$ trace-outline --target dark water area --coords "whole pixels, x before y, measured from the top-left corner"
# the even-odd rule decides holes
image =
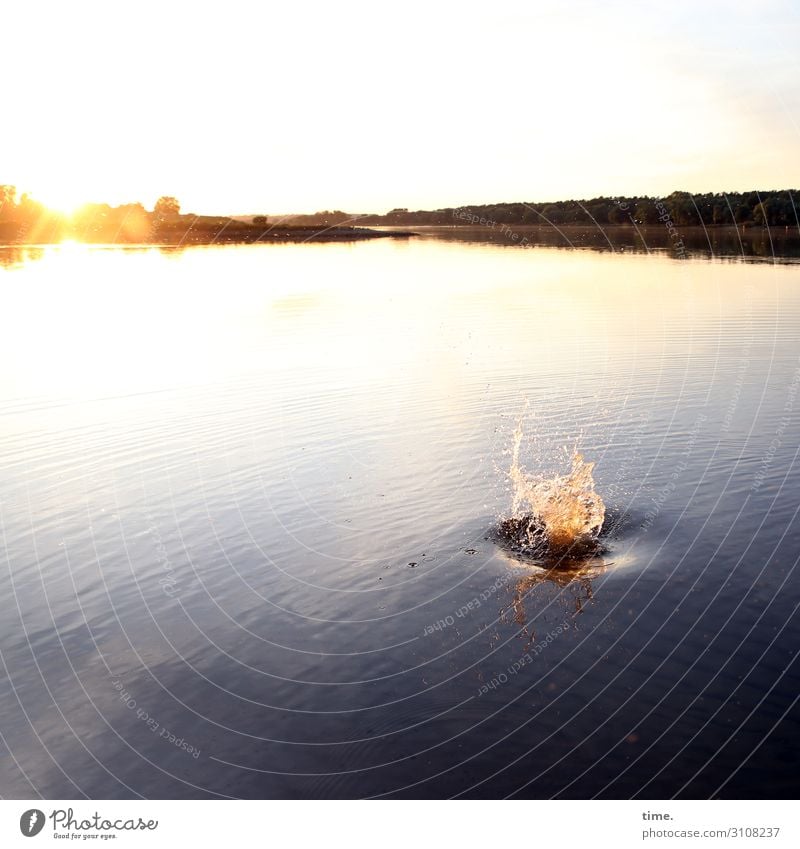
[[[0,276],[0,445],[0,522],[4,565],[0,571],[0,793],[5,798],[444,798],[794,798],[800,743],[800,463],[800,266],[613,251],[519,250],[461,234],[347,244],[124,250],[64,246],[6,257]],[[589,556],[544,563],[504,544],[496,532],[512,504],[511,451],[520,429],[520,462],[530,474],[562,474],[577,443],[607,508],[601,548]]]

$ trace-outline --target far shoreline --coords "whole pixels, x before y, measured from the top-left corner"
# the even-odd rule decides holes
[[[341,226],[318,227],[304,226],[260,226],[228,219],[220,223],[218,219],[212,223],[198,218],[191,220],[163,221],[152,227],[144,238],[124,238],[123,234],[102,229],[95,232],[80,232],[55,224],[40,228],[21,228],[0,225],[0,246],[17,247],[27,245],[34,246],[55,245],[70,242],[89,245],[174,247],[194,245],[245,244],[265,244],[281,242],[338,242],[359,241],[383,238],[409,238],[416,234],[410,230]]]
[[[629,222],[619,223],[570,223],[566,224],[532,223],[515,224],[511,223],[489,222],[482,224],[478,222],[474,223],[468,221],[463,223],[443,224],[413,224],[415,230],[430,230],[465,229],[507,231],[556,231],[583,232],[587,231],[602,232],[606,231],[659,232],[666,228],[660,224],[637,225]],[[681,232],[694,233],[714,232],[723,233],[752,233],[785,232],[800,233],[797,226],[781,225],[759,225],[751,223],[745,223],[740,225],[725,224],[691,225],[676,225]],[[369,225],[374,229],[384,225]]]

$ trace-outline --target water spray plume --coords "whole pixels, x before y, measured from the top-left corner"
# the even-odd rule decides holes
[[[529,475],[520,464],[520,453],[523,437],[523,430],[521,422],[515,430],[511,465],[509,475],[513,488],[512,516],[501,523],[500,531],[522,550],[532,554],[558,554],[570,551],[575,553],[595,547],[605,516],[605,504],[595,489],[592,471],[595,464],[586,462],[576,448],[573,453],[570,470],[567,474],[550,478]]]

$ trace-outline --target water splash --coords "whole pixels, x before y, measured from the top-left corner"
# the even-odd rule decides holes
[[[602,497],[595,491],[592,471],[595,464],[586,462],[576,448],[572,455],[570,472],[550,478],[530,475],[520,464],[520,451],[523,435],[521,422],[514,431],[514,444],[509,477],[513,487],[513,498],[511,516],[500,523],[499,531],[502,537],[522,552],[536,556],[581,555],[597,549],[599,536],[605,517],[605,507]]]

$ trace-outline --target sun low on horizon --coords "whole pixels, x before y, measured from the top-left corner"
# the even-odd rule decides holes
[[[84,207],[96,201],[69,186],[61,186],[49,184],[42,195],[31,193],[32,199],[41,204],[48,210],[57,214],[68,218],[74,216]]]
[[[106,185],[93,185],[76,180],[74,174],[66,170],[60,171],[53,170],[38,175],[31,185],[16,185],[8,181],[17,191],[16,198],[18,202],[25,196],[48,211],[67,218],[73,217],[88,207],[107,204],[113,207],[128,204],[140,204],[145,208],[151,210],[162,193],[144,193],[140,191],[126,191],[124,187],[119,189],[111,179]]]

